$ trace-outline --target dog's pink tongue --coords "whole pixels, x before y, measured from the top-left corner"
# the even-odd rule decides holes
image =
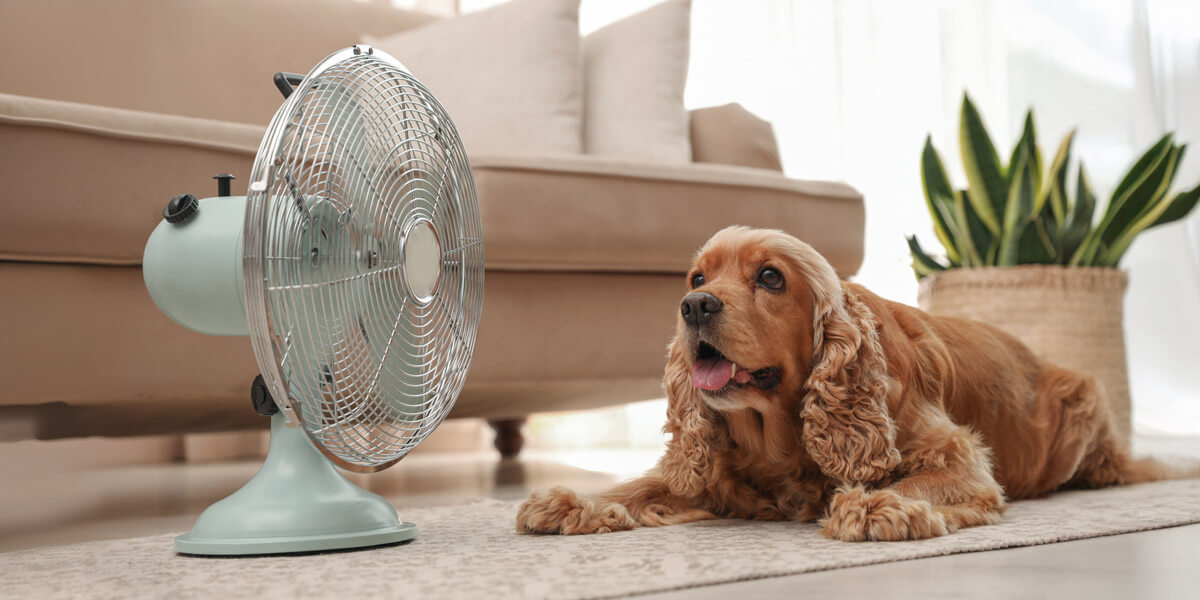
[[[699,359],[694,363],[691,375],[693,385],[699,388],[711,391],[719,390],[725,386],[732,377],[731,368],[731,362],[722,358]]]

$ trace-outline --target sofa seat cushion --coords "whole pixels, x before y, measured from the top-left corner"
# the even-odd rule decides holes
[[[854,274],[862,262],[864,213],[862,197],[853,189],[841,183],[795,180],[768,170],[717,164],[658,164],[595,156],[569,157],[534,158],[474,157],[472,163],[483,211],[488,268],[531,270],[621,271],[685,273],[699,247],[716,231],[732,224],[783,229],[815,246],[844,277]]]
[[[825,255],[844,276],[855,273],[861,261],[864,218],[862,199],[851,187],[836,183],[792,180],[769,170],[714,164],[671,165],[583,155],[501,157],[478,155],[471,157],[483,216],[488,269],[523,270],[683,273],[699,245],[715,231],[730,224],[781,228],[801,237]],[[234,193],[242,193],[264,127],[109,108],[0,94],[0,180],[6,182],[5,218],[0,219],[0,260],[138,266],[146,239],[159,220],[166,200],[185,191],[203,198],[216,193],[212,175],[228,171],[243,178],[234,182]]]
[[[0,314],[21,316],[6,322],[0,353],[0,372],[7,384],[0,387],[0,430],[7,410],[43,406],[112,406],[155,403],[177,410],[186,401],[227,407],[223,426],[234,426],[237,416],[250,414],[249,388],[258,371],[248,337],[202,335],[175,324],[153,305],[136,267],[0,262]],[[497,418],[614,404],[659,397],[666,345],[671,335],[684,282],[675,275],[488,272],[485,303],[475,351],[465,389],[450,416]],[[59,437],[69,435],[131,433],[108,425],[80,423],[74,432],[31,432],[17,437]],[[182,413],[170,421],[174,431],[203,429],[212,412]]]

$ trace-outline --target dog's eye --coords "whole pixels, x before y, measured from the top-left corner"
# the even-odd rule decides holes
[[[768,267],[761,269],[758,276],[758,280],[760,284],[769,289],[776,290],[782,289],[784,283],[784,279],[781,273],[776,269]]]
[[[705,279],[702,273],[697,273],[692,276],[690,280],[690,284],[693,289],[701,286],[705,284]]]

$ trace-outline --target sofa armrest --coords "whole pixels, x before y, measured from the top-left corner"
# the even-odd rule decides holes
[[[782,171],[781,159],[773,129],[770,123],[756,116],[737,103],[730,103],[725,105],[697,109],[690,111],[690,131],[693,162],[716,163],[743,166]]]

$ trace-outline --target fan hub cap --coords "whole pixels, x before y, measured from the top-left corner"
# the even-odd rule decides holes
[[[417,219],[410,224],[403,237],[404,275],[409,291],[417,302],[424,304],[432,300],[440,278],[441,266],[441,246],[432,223],[426,219]]]

